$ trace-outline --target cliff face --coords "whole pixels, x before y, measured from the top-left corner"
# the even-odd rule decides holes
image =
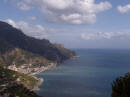
[[[60,47],[60,48],[49,42],[49,40],[43,39],[42,40],[33,38],[33,37],[26,36],[21,30],[15,28],[8,24],[4,22],[0,22],[0,39],[1,39],[5,41],[10,45],[12,45],[12,47],[20,48],[21,49],[32,53],[37,54],[51,61],[60,63],[61,62],[62,62],[67,59],[68,59],[73,56],[75,56],[75,53],[72,53],[72,51],[68,50],[63,47]],[[69,54],[70,52],[71,54],[71,55]]]
[[[74,57],[78,55],[73,51],[66,48],[62,45],[60,44],[55,44],[57,43],[53,44],[59,51],[59,52],[67,58],[69,58],[69,59]]]

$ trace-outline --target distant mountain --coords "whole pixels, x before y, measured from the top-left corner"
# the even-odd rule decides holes
[[[68,59],[76,55],[76,53],[67,49],[66,49],[63,47],[56,46],[53,44],[48,41],[50,40],[42,39],[43,40],[33,38],[33,37],[26,36],[22,31],[13,27],[7,23],[3,22],[0,22],[0,39],[5,41],[10,45],[13,47],[22,49],[23,50],[36,54],[37,54],[44,57],[49,60],[55,62],[59,62],[57,63],[63,62],[63,61]]]

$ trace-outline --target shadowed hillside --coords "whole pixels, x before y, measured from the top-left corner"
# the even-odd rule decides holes
[[[5,40],[9,44],[17,48],[19,48],[33,53],[38,54],[48,59],[49,60],[56,62],[58,62],[58,63],[70,58],[71,58],[71,57],[76,55],[75,53],[67,49],[63,48],[64,51],[62,52],[61,48],[62,49],[60,46],[60,50],[51,43],[50,44],[49,40],[43,39],[42,40],[33,38],[33,37],[26,36],[21,30],[15,28],[8,24],[4,22],[0,22],[0,39]],[[70,53],[72,53],[72,55],[68,55],[68,51]],[[67,50],[67,54],[66,52]]]
[[[34,65],[38,65],[47,66],[50,62],[50,61],[43,57],[37,54],[34,54],[30,52],[23,50],[19,48],[17,48],[12,45],[11,45],[5,41],[1,40],[0,41],[0,61],[4,64],[6,64],[6,66],[12,65],[14,64],[18,66],[25,64],[32,64],[34,67]]]

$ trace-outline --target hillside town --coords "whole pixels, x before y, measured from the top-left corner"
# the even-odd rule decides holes
[[[8,69],[19,72],[24,74],[28,74],[33,75],[40,73],[51,68],[56,66],[56,64],[54,63],[50,63],[50,65],[46,66],[39,66],[41,65],[37,66],[32,66],[32,64],[24,64],[18,67],[16,65],[12,65],[8,66]]]

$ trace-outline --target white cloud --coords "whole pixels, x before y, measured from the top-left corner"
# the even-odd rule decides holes
[[[112,6],[109,2],[105,1],[106,2],[95,3],[95,0],[24,0],[24,4],[20,4],[25,6],[26,4],[30,6],[35,6],[35,7],[37,6],[41,13],[43,13],[46,17],[48,21],[57,23],[61,23],[76,24],[88,24],[95,23],[96,21],[96,15],[101,12],[105,11],[111,8],[112,8]]]
[[[81,34],[81,38],[87,40],[96,40],[107,39],[118,38],[122,38],[129,37],[130,36],[130,32],[99,32],[95,33],[83,33]]]
[[[4,21],[8,23],[11,25],[16,28],[17,28],[17,26],[15,22],[11,19],[8,19]]]
[[[121,5],[117,7],[117,8],[119,12],[124,14],[125,13],[130,13],[130,4],[123,6],[121,6]]]
[[[24,21],[22,21],[16,22],[11,19],[8,19],[4,21],[8,23],[11,25],[16,28],[21,29],[26,35],[31,36],[33,37],[42,39],[43,38],[47,38],[48,36],[48,34],[46,30],[43,26],[39,25],[32,25]]]
[[[23,2],[18,2],[17,5],[21,10],[26,11],[30,10],[32,7]]]
[[[71,6],[72,6],[73,3],[72,0],[42,0],[43,4],[48,6],[48,7],[56,9],[63,10]]]

